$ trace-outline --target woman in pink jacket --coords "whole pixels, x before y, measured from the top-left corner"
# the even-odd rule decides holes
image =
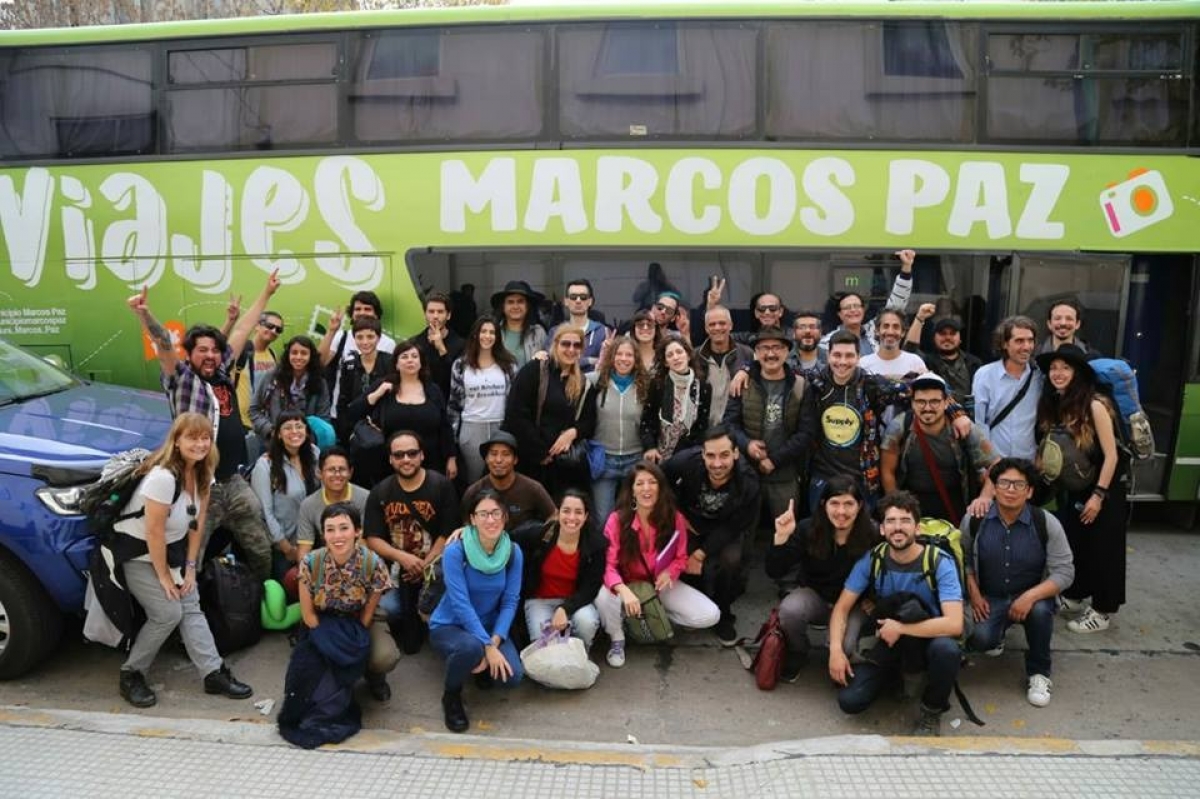
[[[721,616],[718,607],[701,592],[679,581],[689,558],[685,517],[676,509],[675,500],[659,467],[645,460],[636,464],[624,482],[617,503],[617,510],[610,514],[604,529],[608,542],[604,583],[595,601],[604,628],[612,642],[606,658],[609,665],[617,669],[625,664],[625,636],[623,621],[625,616],[641,616],[641,607],[638,599],[626,583],[632,581],[652,581],[673,625],[702,630],[715,625]]]

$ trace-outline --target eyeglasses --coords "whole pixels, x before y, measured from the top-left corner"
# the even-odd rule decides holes
[[[1027,489],[1029,487],[1029,483],[1024,480],[998,479],[995,484],[997,488],[1004,490],[1014,490],[1019,491]]]
[[[564,349],[575,350],[581,350],[583,346],[582,342],[578,341],[572,341],[564,340],[559,342],[559,346]]]
[[[421,456],[422,452],[420,449],[410,449],[406,450],[390,451],[391,458],[399,460],[408,459],[416,459]]]
[[[284,326],[281,324],[277,324],[265,321],[261,321],[260,326],[267,330],[273,331],[277,334],[282,334],[284,331]]]
[[[194,531],[198,530],[198,521],[197,516],[198,510],[196,504],[189,503],[186,508],[186,512],[190,518],[188,522],[187,529],[190,531]]]
[[[757,305],[755,311],[763,313],[775,313],[781,310],[782,306],[774,304],[766,304],[762,305]]]
[[[577,301],[585,301],[591,298],[590,294],[584,293],[570,293],[566,295],[568,300]]]
[[[864,306],[860,303],[852,303],[854,304],[842,305],[840,306],[840,310],[844,311],[857,310],[862,310]]]
[[[474,515],[479,518],[485,520],[498,520],[503,518],[504,513],[503,509],[486,510],[478,510],[474,512]]]
[[[654,306],[656,310],[668,314],[669,317],[673,317],[677,314],[678,308],[676,307],[668,306],[658,301]]]
[[[916,399],[912,400],[912,406],[919,408],[930,408],[938,406],[944,403],[945,399]]]
[[[349,473],[350,469],[348,467],[336,466],[328,466],[322,471],[332,474],[344,474]]]

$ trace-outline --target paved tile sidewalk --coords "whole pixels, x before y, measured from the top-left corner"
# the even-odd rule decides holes
[[[1193,795],[1200,782],[1200,759],[1192,757],[964,754],[949,753],[862,755],[814,754],[756,762],[695,764],[683,767],[643,767],[615,762],[588,762],[584,754],[574,763],[436,757],[392,752],[330,751],[309,752],[283,746],[156,736],[151,729],[134,734],[0,725],[0,758],[4,763],[0,795],[33,799],[69,796],[122,799],[162,796],[279,797],[299,790],[305,796],[364,796],[447,797],[451,796],[590,797],[820,797],[996,797],[1173,797]]]

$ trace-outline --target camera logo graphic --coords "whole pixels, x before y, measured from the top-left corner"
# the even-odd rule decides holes
[[[1174,206],[1160,171],[1141,168],[1132,171],[1124,182],[1109,185],[1100,193],[1099,200],[1107,224],[1114,237],[1123,238],[1169,217],[1173,214]]]

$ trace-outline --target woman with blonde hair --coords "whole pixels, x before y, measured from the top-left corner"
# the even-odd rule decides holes
[[[218,458],[214,445],[212,420],[198,413],[182,413],[175,420],[163,445],[138,468],[143,478],[113,528],[118,538],[114,548],[122,551],[124,584],[146,614],[146,621],[137,634],[120,673],[120,695],[136,707],[151,707],[158,700],[144,678],[165,640],[178,627],[190,660],[204,677],[204,692],[236,698],[251,697],[252,688],[236,680],[222,661],[200,605],[196,585],[196,563],[200,553],[208,501]]]
[[[580,366],[584,334],[577,328],[560,326],[553,339],[549,355],[546,359],[535,359],[520,369],[513,381],[506,405],[504,428],[519,441],[518,467],[521,472],[538,481],[556,498],[568,487],[587,491],[591,480],[586,454],[580,452],[584,441],[592,437],[595,430],[595,405],[586,399],[590,389]]]

